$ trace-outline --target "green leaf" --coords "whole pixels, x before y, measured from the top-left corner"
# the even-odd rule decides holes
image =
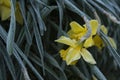
[[[39,30],[36,22],[35,19],[34,13],[31,11],[33,11],[30,7],[29,10],[30,11],[33,18],[33,22],[34,21],[32,25],[34,25],[34,29],[33,27],[34,31],[34,33],[37,45],[38,50],[41,58],[41,60],[43,67],[43,73],[44,71],[44,60],[43,62],[44,58],[43,60],[44,56],[43,58],[44,53],[43,46],[40,33],[39,34]]]
[[[101,31],[100,32],[101,37],[107,46],[108,50],[109,48],[110,53],[113,57],[117,63],[120,68],[120,56],[117,52],[112,46],[111,43],[106,35]]]
[[[89,19],[90,17],[82,11],[77,7],[69,0],[65,0],[65,4],[67,8],[77,14],[81,17],[87,16]]]
[[[107,80],[100,70],[99,70],[97,66],[93,65],[89,65],[93,74],[100,80]]]
[[[61,75],[60,73],[62,80],[67,80],[67,78],[63,70],[59,65],[57,61],[50,55],[46,52],[45,55],[46,60],[55,67],[59,69],[61,71]]]
[[[62,27],[63,15],[63,3],[61,2],[64,2],[60,0],[56,0],[58,6],[59,14],[59,26],[58,33],[57,37],[59,37],[63,34],[61,33],[62,31]]]
[[[13,0],[11,0],[11,13],[10,24],[10,28],[8,32],[7,41],[7,51],[10,56],[13,52],[13,46],[15,34],[16,24],[15,20],[16,22],[15,15],[15,6],[14,8],[15,2],[14,4]]]
[[[6,79],[7,77],[6,78],[7,75],[5,67],[5,63],[3,59],[3,57],[0,61],[0,80],[8,80]]]
[[[57,6],[47,6],[49,7],[44,7],[41,11],[41,15],[43,19],[49,15],[53,10],[57,8]]]
[[[16,44],[18,45],[22,44],[22,40],[23,41],[25,36],[24,27],[23,27],[19,33],[19,35],[17,39]]]
[[[39,8],[39,4],[34,4],[33,5],[32,0],[30,0],[31,5],[35,15],[34,16],[36,17],[34,17],[37,22],[39,26],[39,30],[42,36],[44,35],[44,31],[46,31],[46,27],[44,21],[42,19],[41,14]]]
[[[1,47],[0,45],[0,51],[2,54],[4,58],[6,64],[12,76],[13,80],[16,80],[16,77],[15,68],[11,59],[9,55],[6,51],[5,47],[1,41],[0,42]],[[3,72],[4,72],[4,71],[3,70]]]
[[[50,67],[45,64],[45,66],[44,66],[46,71],[50,73],[55,79],[56,77],[56,80],[59,80],[59,78],[57,74],[56,74],[52,68],[53,67]],[[41,65],[40,60],[37,56],[33,55],[29,57],[31,58],[30,59],[39,66],[42,67],[42,63]]]
[[[24,1],[20,0],[19,4],[20,6],[20,8],[22,15],[25,25],[24,28],[25,26],[25,30],[24,30],[26,37],[26,39],[29,45],[33,44],[32,43],[32,39],[31,36],[28,25],[28,21],[26,20],[26,16],[25,5]]]
[[[14,49],[13,49],[13,54],[17,60],[22,69],[21,69],[24,75],[25,79],[28,79],[29,80],[29,77],[23,62],[20,57],[21,56],[25,61],[31,69],[33,72],[37,76],[38,79],[43,80],[42,76],[38,72],[35,68],[30,62],[20,48],[14,43],[14,45],[13,45],[14,47],[13,47]],[[6,39],[8,38],[6,36],[7,36],[7,34],[4,29],[0,26],[0,35],[1,37],[4,41],[6,43]],[[4,32],[2,33],[2,32]],[[3,34],[3,33],[5,33]],[[20,54],[18,55],[18,54]],[[19,55],[21,55],[19,56]]]
[[[90,80],[79,70],[76,66],[72,66],[71,68],[74,74],[76,74],[76,75],[84,80]]]

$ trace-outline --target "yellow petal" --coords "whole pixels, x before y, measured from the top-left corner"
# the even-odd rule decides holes
[[[113,40],[114,39],[109,37],[109,39],[113,48],[117,49],[117,47],[115,41]]]
[[[83,46],[86,48],[90,47],[94,45],[94,41],[93,40],[91,35],[87,40],[86,39]]]
[[[86,30],[85,32],[77,33],[72,33],[72,31],[69,31],[68,34],[71,39],[79,40],[86,34]]]
[[[3,3],[5,6],[10,8],[11,6],[10,0],[3,0]]]
[[[99,80],[95,77],[97,76],[92,75],[92,77],[93,79],[91,80]]]
[[[70,38],[63,36],[62,36],[58,39],[54,41],[57,42],[62,43],[73,47],[77,46],[74,44],[77,42],[75,40],[71,40]]]
[[[66,33],[68,34],[70,38],[74,39],[75,37],[75,33],[71,30],[70,30]]]
[[[92,31],[92,35],[95,35],[97,31],[98,27],[98,21],[96,20],[92,20],[91,19],[90,24]]]
[[[69,65],[74,65],[79,61],[77,60],[75,61],[74,61]]]
[[[10,12],[11,12],[10,8],[3,6],[0,7],[1,13],[1,19],[4,20],[8,19],[10,16]]]
[[[66,61],[66,57],[68,52],[70,48],[69,48],[65,50],[63,49],[59,51],[60,55],[64,61],[65,59]]]
[[[15,13],[16,17],[16,21],[20,24],[22,25],[23,23],[23,18],[19,8],[19,5],[17,3],[17,8]]]
[[[91,54],[87,49],[83,48],[82,47],[81,54],[82,56],[85,61],[91,64],[96,64],[96,62]]]
[[[69,32],[68,30],[68,34],[71,39],[79,40],[85,35],[87,31],[82,32],[78,33],[74,33],[70,30]]]
[[[63,60],[66,61],[66,57],[70,48],[69,48],[65,50],[61,49],[63,50],[60,50],[60,55]],[[75,65],[77,63],[77,59],[76,61],[74,61],[69,65]]]
[[[60,50],[60,55],[64,61],[65,59],[66,61],[66,54],[67,54],[65,50],[61,49],[63,50]]]
[[[74,33],[78,33],[84,30],[84,28],[76,22],[74,21],[70,23],[71,29]]]
[[[105,46],[102,39],[101,39],[99,35],[95,35],[93,38],[93,39],[95,46],[99,48],[100,49],[101,49]]]
[[[0,0],[0,5],[3,4],[3,0]]]
[[[81,56],[80,53],[80,47],[78,46],[74,48],[70,47],[70,48],[68,52],[66,57],[66,61],[67,65],[72,65],[75,61],[79,60]]]
[[[101,29],[107,36],[108,31],[106,27],[103,25],[102,24]]]

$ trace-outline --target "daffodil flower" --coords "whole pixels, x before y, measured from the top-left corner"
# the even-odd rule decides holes
[[[91,29],[91,33],[89,37],[85,40],[83,46],[86,48],[94,46],[96,46],[100,49],[101,49],[105,46],[103,41],[99,35],[97,33],[98,26],[99,24],[97,20],[90,20],[89,22]],[[82,37],[85,36],[86,32],[87,34],[87,28],[85,23],[83,26],[82,26],[77,23],[78,22],[72,21],[70,24],[71,28],[68,32],[68,34],[71,39],[80,40],[81,40]],[[99,28],[107,35],[108,32],[104,25],[103,25]],[[109,39],[111,42],[114,48],[116,48],[116,45],[113,39],[109,37]]]
[[[10,4],[10,0],[0,0],[0,15],[2,20],[5,20],[9,18],[11,9],[10,10],[11,5]]]
[[[66,50],[62,49],[61,51],[60,49],[60,54],[62,58],[62,59],[66,61],[67,65],[72,65],[76,64],[76,63],[81,57],[87,62],[91,64],[96,64],[96,62],[89,51],[85,48],[83,48],[82,44],[78,44],[78,43],[75,39],[71,39],[67,37],[63,36],[62,36],[58,39],[54,41],[65,44],[69,46]]]
[[[2,21],[6,20],[10,17],[11,11],[11,5],[10,0],[0,0],[0,16]],[[16,5],[15,15],[16,17],[16,21],[21,24],[23,24],[23,20],[19,7],[18,2]]]
[[[83,25],[83,27],[76,22],[74,21],[70,23],[71,28],[72,29],[68,31],[68,36],[69,34],[70,38],[74,39],[79,40],[87,33],[87,29],[86,25]],[[96,20],[91,20],[90,22],[91,32],[90,37],[86,39],[84,43],[84,47],[88,48],[89,47],[93,46],[94,44],[94,42],[92,36],[96,34],[98,26],[98,21]]]
[[[90,24],[91,29],[91,33],[89,34],[90,36],[86,38],[83,42],[80,43],[80,40],[86,35],[88,30],[86,26],[86,24],[82,26],[78,24],[78,23],[74,21],[70,23],[71,29],[67,32],[69,36],[69,37],[62,36],[58,39],[54,41],[65,44],[69,46],[66,50],[62,49],[61,51],[60,49],[60,55],[65,62],[66,60],[67,65],[72,65],[76,64],[76,63],[81,57],[87,62],[91,64],[96,64],[95,60],[94,59],[91,54],[86,48],[93,46],[97,46],[100,50],[101,49],[105,46],[103,41],[99,35],[97,33],[98,26],[99,24],[97,20],[90,20],[89,24]],[[106,28],[104,28],[106,27],[102,25],[100,28],[103,32],[107,35],[108,32]],[[113,39],[109,37],[109,39],[114,48],[116,48],[116,45]]]
[[[97,33],[93,38],[95,45],[96,46],[101,50],[105,45],[103,41],[99,35]],[[117,47],[115,41],[110,37],[108,37],[109,41],[110,41],[113,48],[117,49]],[[108,31],[106,27],[103,25],[99,28],[103,31],[103,33],[107,35]]]
[[[70,24],[71,29],[68,31],[68,34],[71,39],[79,40],[86,34],[87,30],[86,26],[83,26],[83,27],[76,22],[74,21],[73,20]]]
[[[94,35],[96,35],[98,27],[98,21],[96,20],[90,20],[89,24],[90,22],[91,32],[90,37],[86,39],[84,43],[84,47],[86,47],[87,48],[92,46],[95,45],[93,38]],[[86,26],[85,24],[84,26]]]
[[[94,45],[100,49],[100,50],[105,46],[103,41],[99,35],[97,33],[93,38],[94,41]],[[108,32],[104,25],[103,24],[100,28],[104,33],[105,34],[107,35]]]

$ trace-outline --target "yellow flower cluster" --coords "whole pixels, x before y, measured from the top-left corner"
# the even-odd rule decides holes
[[[2,21],[6,20],[10,17],[11,11],[11,5],[10,0],[0,0],[0,16]],[[15,15],[16,17],[16,21],[21,24],[23,24],[23,20],[19,7],[18,2],[16,5]]]
[[[66,61],[67,65],[72,65],[76,64],[76,63],[81,57],[87,62],[91,64],[96,64],[96,62],[89,51],[88,52],[87,48],[93,46],[97,46],[100,50],[103,46],[104,48],[104,44],[102,40],[98,34],[97,33],[98,26],[99,24],[97,20],[92,20],[88,23],[90,23],[91,31],[91,33],[89,37],[84,41],[80,43],[79,42],[83,36],[85,36],[87,32],[88,28],[87,30],[86,24],[82,26],[78,24],[78,23],[74,21],[70,23],[71,28],[68,32],[69,37],[62,36],[58,39],[54,41],[65,44],[69,46],[66,50],[62,49],[61,51],[60,49],[60,55],[62,58],[62,59]],[[107,30],[102,24],[101,29],[105,34],[107,34]],[[116,47],[115,43],[111,37],[110,40],[113,44],[115,48]]]

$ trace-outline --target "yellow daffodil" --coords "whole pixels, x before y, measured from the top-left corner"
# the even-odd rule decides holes
[[[96,46],[100,49],[102,49],[104,46],[103,40],[101,38],[97,33],[98,26],[99,24],[97,20],[90,20],[89,22],[91,29],[91,33],[89,37],[85,40],[83,46],[86,48],[90,47],[95,45]],[[72,21],[70,24],[71,28],[68,32],[69,37],[72,39],[79,40],[84,36],[85,36],[86,32],[87,34],[87,28],[85,23],[83,26],[82,26],[77,23],[78,22]],[[105,26],[103,25],[99,28],[107,35],[108,32]],[[111,43],[114,43],[111,45],[115,45],[112,47],[116,48],[114,40],[110,38]]]
[[[103,32],[103,33],[107,35],[108,31],[107,29],[103,24],[100,28]]]
[[[117,49],[116,43],[115,42],[113,38],[109,37],[108,37],[113,48]]]
[[[70,23],[71,28],[72,29],[68,31],[68,34],[71,39],[74,39],[79,40],[86,34],[87,30],[87,28],[85,27],[83,27],[76,22],[74,21]]]
[[[101,50],[105,45],[103,41],[99,35],[97,33],[93,38],[95,45],[96,46]],[[117,49],[117,47],[115,41],[110,37],[108,37],[109,41],[110,41],[113,48]],[[103,24],[100,29],[104,32],[103,33],[107,35],[108,31],[107,29]]]
[[[60,54],[62,58],[62,59],[66,61],[67,65],[74,65],[81,57],[87,62],[91,64],[96,64],[96,63],[90,52],[85,48],[83,48],[82,44],[78,44],[76,40],[75,39],[71,39],[67,37],[63,36],[62,36],[58,39],[54,41],[65,44],[69,46],[66,50],[62,49],[61,51],[60,49]]]
[[[89,37],[87,37],[84,41],[80,43],[80,40],[86,35],[88,30],[86,26],[86,24],[82,26],[78,24],[78,23],[74,21],[70,23],[71,28],[68,32],[69,37],[62,36],[58,39],[54,41],[65,44],[69,46],[66,50],[62,49],[61,51],[60,49],[60,55],[65,62],[66,60],[67,65],[72,65],[76,64],[76,63],[81,57],[87,62],[92,64],[96,64],[95,60],[94,59],[91,54],[86,48],[93,46],[97,46],[100,50],[101,49],[105,46],[103,41],[99,35],[97,34],[98,26],[99,24],[97,20],[90,20],[89,22],[91,30],[91,34],[90,32]],[[106,27],[102,25],[100,28],[104,33],[105,34],[107,35],[108,32],[106,28],[104,28]],[[109,39],[114,48],[116,48],[116,45],[113,39],[109,37]]]
[[[20,4],[16,3],[16,11],[15,12],[16,20],[19,24],[23,24],[23,18],[20,10],[19,5]]]
[[[2,20],[5,20],[9,18],[11,9],[10,10],[11,5],[10,4],[10,0],[0,0],[0,15]]]
[[[99,35],[97,35],[93,37],[94,42],[96,47],[98,47],[100,50],[105,46],[102,39],[101,39]]]
[[[2,21],[3,21],[9,18],[11,13],[11,5],[10,0],[0,0],[0,16]],[[23,24],[23,20],[19,7],[18,2],[16,5],[15,15],[16,17],[16,21],[21,24]]]
[[[74,39],[79,40],[87,33],[87,29],[86,25],[83,25],[83,27],[76,22],[74,21],[70,23],[71,28],[72,29],[68,31],[68,36],[69,34],[70,38]],[[94,45],[94,40],[93,42],[92,36],[96,34],[98,26],[98,21],[96,20],[91,20],[90,23],[91,30],[92,30],[89,38],[85,40],[84,45],[84,47],[88,48],[89,47],[90,47]]]
[[[93,36],[96,35],[98,27],[98,21],[96,20],[90,20],[89,24],[90,22],[91,32],[90,37],[86,39],[84,43],[84,47],[88,48],[89,47],[93,46],[94,45]],[[85,24],[84,26],[86,26]]]
[[[104,46],[105,46],[103,41],[99,35],[97,33],[93,38],[95,44],[93,44],[101,50]],[[103,25],[99,28],[107,35],[108,32],[105,26]]]

